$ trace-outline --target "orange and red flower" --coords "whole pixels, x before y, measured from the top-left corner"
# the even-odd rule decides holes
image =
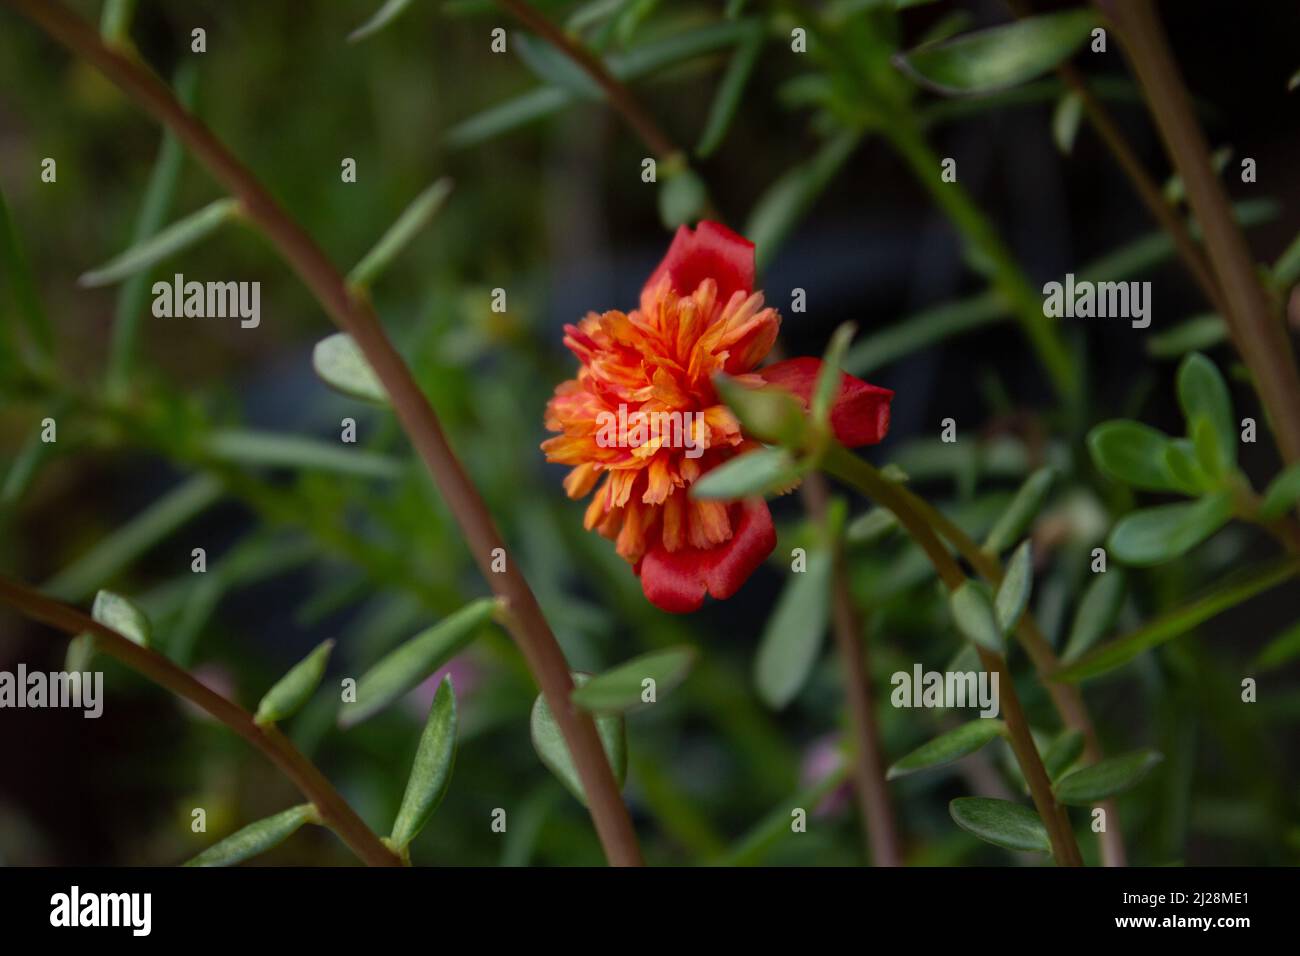
[[[781,318],[754,289],[754,245],[720,224],[704,221],[694,230],[680,227],[666,255],[643,288],[637,310],[590,313],[576,325],[566,325],[565,343],[581,363],[577,377],[559,385],[546,410],[545,427],[559,434],[541,444],[548,461],[573,466],[563,485],[570,498],[581,498],[596,488],[584,524],[616,542],[616,549],[640,577],[646,598],[663,610],[681,614],[698,609],[707,594],[722,600],[734,594],[775,547],[776,537],[769,509],[761,497],[730,504],[690,498],[689,487],[704,473],[735,456],[759,447],[718,397],[712,379],[721,372],[751,386],[772,385],[791,391],[807,405],[822,365],[820,358],[796,358],[757,369],[775,343]],[[845,374],[829,420],[836,439],[850,447],[879,442],[888,430],[891,392]],[[640,429],[611,442],[607,424],[629,420],[675,422],[679,429]]]

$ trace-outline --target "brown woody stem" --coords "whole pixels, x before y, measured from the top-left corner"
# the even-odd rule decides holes
[[[386,390],[400,423],[427,466],[491,588],[506,603],[508,627],[558,723],[581,780],[593,821],[611,865],[640,865],[642,861],[636,835],[591,717],[569,703],[572,681],[567,662],[526,580],[509,560],[503,573],[492,571],[493,553],[505,547],[484,503],[450,447],[436,415],[364,297],[351,295],[344,279],[314,241],[280,206],[245,166],[144,67],[102,43],[97,33],[56,0],[3,0],[106,75],[147,112],[168,128],[242,205],[245,218],[260,228],[338,326],[352,337]]]
[[[205,710],[259,750],[286,775],[317,810],[323,823],[331,828],[362,861],[371,866],[402,866],[400,858],[388,849],[331,785],[321,772],[274,726],[256,725],[252,715],[228,699],[217,694],[163,656],[137,644],[72,607],[53,600],[24,584],[0,575],[0,600],[14,607],[31,619],[55,628],[73,637],[92,632],[96,647],[166,689]]]

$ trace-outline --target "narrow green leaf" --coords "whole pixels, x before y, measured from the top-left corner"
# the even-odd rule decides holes
[[[67,646],[64,667],[67,672],[81,672],[89,670],[96,651],[95,638],[92,633],[83,633],[72,639]]]
[[[365,255],[348,276],[348,284],[354,288],[369,288],[375,280],[421,231],[426,228],[443,206],[452,188],[452,181],[445,177],[436,181],[420,193],[407,207],[371,250]]]
[[[1047,749],[1042,758],[1045,770],[1051,780],[1056,781],[1071,768],[1083,753],[1085,742],[1083,734],[1076,730],[1064,730]]]
[[[207,475],[199,475],[176,487],[117,530],[104,537],[97,545],[46,583],[42,588],[53,596],[66,601],[80,601],[156,544],[218,501],[222,496],[224,487],[220,481]]]
[[[950,609],[957,628],[967,639],[989,650],[999,653],[1004,651],[1004,638],[988,591],[982,582],[968,580],[951,594],[949,601]]]
[[[1222,528],[1233,516],[1234,502],[1230,491],[1213,492],[1196,501],[1163,505],[1131,512],[1117,523],[1108,537],[1107,548],[1121,561],[1132,566],[1148,566],[1162,563],[1181,556]]]
[[[1211,348],[1228,340],[1228,328],[1222,317],[1216,314],[1203,314],[1189,319],[1163,332],[1150,336],[1147,342],[1148,354],[1156,358],[1181,358],[1189,352]]]
[[[105,0],[101,11],[100,32],[106,46],[115,47],[122,47],[128,44],[130,40],[129,32],[137,0]]]
[[[1086,40],[1097,23],[1097,15],[1089,10],[1075,10],[1026,18],[1006,25],[979,31],[896,56],[895,62],[922,84],[938,92],[951,95],[986,93],[1007,88],[1037,78],[1070,57]]]
[[[1101,423],[1090,431],[1087,440],[1093,461],[1099,470],[1112,479],[1142,490],[1159,491],[1175,491],[1180,489],[1170,472],[1165,455],[1171,440],[1163,433],[1142,423],[1126,420],[1115,420]]]
[[[1059,151],[1065,155],[1071,155],[1083,112],[1083,99],[1077,91],[1069,90],[1059,100],[1053,114],[1052,125],[1053,139]]]
[[[148,270],[139,270],[120,284],[116,299],[106,381],[110,394],[121,395],[131,385],[140,323],[145,313],[150,289]],[[165,129],[157,157],[133,228],[132,245],[138,245],[158,233],[169,215],[184,159],[184,150],[170,129]],[[185,60],[178,69],[175,80],[176,97],[188,110],[194,103],[198,72],[194,60]]]
[[[305,469],[325,471],[364,477],[392,479],[400,475],[404,467],[402,462],[384,455],[343,446],[338,443],[298,435],[237,429],[224,429],[215,431],[203,439],[201,444],[204,453],[219,461],[255,467]]]
[[[385,388],[350,335],[340,331],[318,342],[314,348],[312,359],[315,372],[327,385],[348,396],[378,404],[388,404],[389,399]]]
[[[1125,593],[1126,577],[1123,568],[1115,567],[1095,575],[1082,596],[1075,614],[1062,656],[1063,660],[1072,661],[1078,658],[1106,634],[1114,625],[1122,605]]]
[[[263,696],[256,711],[255,723],[265,726],[287,719],[297,712],[308,700],[321,682],[334,644],[334,640],[326,640],[319,645],[306,657],[292,668]]]
[[[767,387],[753,388],[740,385],[724,375],[714,377],[714,385],[723,400],[750,434],[762,441],[794,448],[800,447],[806,428],[806,420],[803,406],[793,394],[783,389]]]
[[[1089,805],[1127,791],[1139,783],[1163,758],[1161,754],[1149,749],[1144,749],[1127,754],[1103,760],[1097,763],[1074,771],[1065,776],[1054,785],[1054,792],[1060,802],[1071,805]]]
[[[1027,606],[1032,588],[1033,568],[1030,540],[1025,540],[1015,551],[1007,566],[1005,574],[995,596],[995,611],[998,624],[1004,634],[1009,633],[1016,627]]]
[[[404,851],[424,827],[442,800],[448,788],[454,763],[458,720],[452,679],[447,675],[441,684],[434,698],[426,724],[420,740],[399,811],[393,825],[389,842],[400,851]]]
[[[1217,446],[1217,460],[1222,464],[1219,470],[1206,469],[1213,474],[1225,472],[1235,466],[1237,451],[1237,431],[1234,420],[1232,404],[1225,381],[1212,361],[1200,353],[1192,353],[1185,357],[1178,370],[1177,387],[1179,401],[1188,425],[1188,436],[1194,438],[1195,423],[1201,419],[1207,421]]]
[[[320,824],[320,818],[313,804],[303,804],[251,824],[240,830],[186,862],[185,866],[196,867],[217,867],[232,866],[268,851],[281,843],[306,823]]]
[[[542,762],[580,802],[587,805],[581,782],[562,734],[543,696],[539,695],[532,708],[530,725],[533,745]],[[596,727],[617,783],[621,786],[626,776],[627,762],[627,751],[624,719],[620,714],[595,717]],[[584,686],[590,678],[584,674],[573,674],[573,680],[576,688]]]
[[[0,505],[14,506],[22,497],[42,463],[51,456],[56,447],[55,443],[42,442],[39,431],[32,433],[24,443],[6,475],[3,484],[0,488]]]
[[[995,554],[999,554],[1021,537],[1043,506],[1055,477],[1054,468],[1045,465],[1031,474],[1022,485],[1009,505],[985,538],[983,548]]]
[[[785,450],[777,448],[761,448],[733,458],[708,472],[690,487],[690,497],[707,500],[732,500],[779,491],[787,488],[797,480],[801,473],[794,459]]]
[[[754,679],[759,696],[770,708],[782,709],[792,701],[807,681],[823,646],[828,620],[832,562],[829,548],[822,546],[808,556],[805,571],[791,574],[764,628],[755,659]]]
[[[16,227],[10,215],[3,193],[0,191],[0,277],[10,289],[19,313],[26,326],[28,334],[46,360],[52,355],[54,347],[54,332],[42,307],[34,278],[29,268]]]
[[[665,228],[672,230],[681,225],[689,224],[697,220],[708,203],[707,187],[701,177],[689,167],[664,173],[660,181],[657,194],[660,217]]]
[[[407,641],[385,656],[359,679],[356,689],[356,702],[344,705],[339,717],[340,726],[346,728],[357,724],[383,709],[427,678],[467,646],[492,617],[497,607],[496,600],[484,598],[473,602]]]
[[[1210,489],[1213,483],[1211,478],[1202,470],[1192,441],[1182,438],[1169,440],[1164,453],[1164,462],[1174,488],[1182,493],[1195,496]]]
[[[961,797],[950,801],[949,808],[951,817],[959,826],[985,842],[1011,850],[1049,853],[1051,848],[1047,831],[1038,815],[1030,809],[1008,801],[981,797]]]
[[[101,266],[85,273],[77,281],[84,287],[97,287],[115,283],[141,270],[145,269],[202,240],[220,226],[238,215],[239,202],[231,198],[223,198],[215,201],[133,246]]]
[[[746,24],[745,32],[732,56],[712,102],[707,120],[695,151],[698,156],[705,158],[713,154],[722,143],[740,104],[747,84],[763,47],[765,32],[761,22],[753,21]]]
[[[572,97],[562,89],[554,87],[543,87],[482,111],[455,125],[446,132],[443,138],[447,146],[454,149],[476,145],[523,126],[554,114],[572,102]]]
[[[1272,670],[1284,665],[1300,657],[1300,622],[1297,622],[1270,640],[1255,658],[1255,666],[1264,670]]]
[[[1266,488],[1259,510],[1259,516],[1268,522],[1281,517],[1296,507],[1297,502],[1300,498],[1300,462],[1288,467],[1273,479]]]
[[[874,507],[848,524],[845,530],[845,542],[854,545],[870,545],[878,542],[898,527],[897,517],[891,512],[883,508]]]
[[[603,99],[605,95],[598,83],[580,66],[568,56],[546,41],[528,34],[514,33],[509,39],[520,59],[531,72],[545,83],[555,86],[580,99],[596,101]]]
[[[395,20],[410,4],[412,0],[386,0],[382,7],[368,20],[349,34],[346,40],[350,43],[354,43],[374,34]]]
[[[833,334],[823,357],[823,362],[816,381],[810,403],[810,419],[818,430],[828,429],[831,410],[841,390],[843,375],[841,367],[845,353],[856,332],[856,327],[851,321],[840,325]]]
[[[754,243],[757,267],[760,272],[766,269],[783,243],[845,164],[861,141],[862,132],[847,128],[825,142],[811,160],[788,171],[773,182],[758,199],[751,211],[744,233]]]
[[[1183,634],[1207,620],[1287,580],[1300,570],[1300,559],[1287,559],[1250,570],[1208,591],[1188,604],[1161,615],[1132,632],[1094,650],[1056,673],[1054,679],[1067,682],[1075,682],[1107,672],[1123,665],[1142,653]]]
[[[571,700],[577,706],[595,713],[615,713],[624,712],[654,701],[684,681],[698,654],[692,646],[678,646],[641,655],[592,678],[571,693]],[[653,681],[653,696],[650,702],[644,699],[646,679]]]
[[[95,621],[113,630],[142,647],[147,647],[151,644],[152,628],[149,619],[132,601],[118,594],[105,590],[100,590],[96,595],[93,603],[91,615]]]
[[[1274,286],[1281,292],[1286,292],[1300,280],[1300,235],[1297,235],[1275,262],[1271,271]]]
[[[888,769],[886,779],[892,779],[953,762],[978,750],[1003,732],[1004,724],[1001,720],[982,718],[968,722],[929,741],[899,760]]]

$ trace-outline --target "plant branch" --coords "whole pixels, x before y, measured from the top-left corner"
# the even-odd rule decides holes
[[[1205,246],[1227,306],[1223,314],[1238,351],[1251,372],[1284,460],[1289,464],[1300,461],[1300,380],[1287,330],[1274,311],[1261,284],[1248,245],[1234,219],[1228,199],[1213,170],[1204,134],[1199,126],[1162,27],[1149,0],[1093,0],[1115,26],[1167,150],[1183,182],[1190,205],[1204,233]]]
[[[1040,758],[1003,655],[978,646],[976,650],[986,671],[998,674],[999,699],[1011,746],[1030,790],[1031,797],[1048,833],[1054,859],[1062,866],[1081,866],[1082,859],[1065,809],[1055,799],[1049,778]],[[885,479],[871,464],[838,446],[833,446],[822,461],[827,472],[846,482],[894,514],[913,539],[927,555],[945,586],[954,592],[966,582],[966,575],[944,546],[926,519],[900,491],[898,485]]]
[[[597,57],[553,24],[542,14],[524,0],[496,0],[505,9],[584,70],[601,88],[612,105],[617,109],[647,147],[661,160],[682,153],[662,130],[648,111],[643,108],[628,88],[611,74]]]
[[[349,333],[386,389],[399,420],[428,469],[463,532],[478,565],[495,594],[505,602],[507,625],[558,723],[582,783],[594,823],[610,864],[638,866],[642,862],[636,835],[591,717],[570,704],[572,681],[567,662],[527,582],[511,560],[501,573],[492,571],[493,553],[505,548],[490,513],[448,443],[437,416],[385,332],[368,300],[350,293],[344,279],[314,241],[279,205],[244,165],[143,66],[104,46],[96,32],[56,0],[2,0],[106,75],[145,110],[168,128],[242,205],[245,218],[262,231],[342,330]]]
[[[883,750],[875,714],[863,623],[849,588],[841,539],[837,536],[826,544],[832,548],[832,630],[841,662],[849,708],[852,743],[852,774],[873,865],[891,867],[902,865],[902,847],[896,819],[885,777]],[[817,471],[804,478],[802,492],[809,517],[825,531],[828,492],[824,477]]]
[[[72,607],[52,599],[18,581],[0,575],[0,599],[33,620],[51,626],[73,637],[86,633],[94,633],[97,648],[161,686],[200,707],[254,746],[284,773],[318,811],[322,819],[362,861],[371,866],[400,866],[403,862],[383,844],[315,766],[275,726],[257,726],[252,715],[228,699],[217,694],[163,656],[137,644]]]
[[[1026,610],[1016,628],[1016,636],[1033,664],[1037,675],[1044,684],[1065,726],[1080,732],[1084,740],[1083,758],[1090,764],[1100,761],[1103,755],[1098,737],[1079,688],[1057,682],[1053,676],[1059,668],[1059,659],[1030,611]],[[959,526],[931,504],[905,487],[898,486],[899,495],[951,544],[979,575],[995,588],[1001,583],[1004,573],[1000,560],[980,546]],[[1127,858],[1116,802],[1109,800],[1101,804],[1106,811],[1108,827],[1098,836],[1104,866],[1125,867]]]

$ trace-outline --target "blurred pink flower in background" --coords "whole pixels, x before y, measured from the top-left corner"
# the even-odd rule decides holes
[[[827,735],[812,742],[804,751],[800,774],[802,788],[813,787],[843,767],[845,758],[839,737],[834,735]],[[825,796],[814,810],[813,815],[819,817],[833,816],[843,812],[849,806],[851,795],[851,784],[847,779]]]

